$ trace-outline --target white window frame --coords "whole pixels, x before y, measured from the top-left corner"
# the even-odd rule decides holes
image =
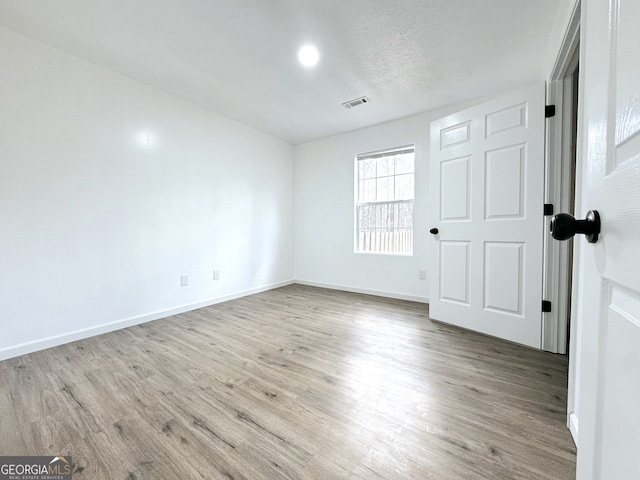
[[[354,254],[409,256],[413,256],[413,235],[415,224],[414,212],[415,190],[415,145],[406,145],[398,147],[355,155],[354,162]],[[402,152],[411,152],[413,156],[413,184],[414,193],[413,198],[408,199],[368,202],[359,202],[360,196],[360,181],[359,162],[366,159],[395,155]],[[360,227],[359,222],[360,217],[359,212],[361,206],[374,205],[394,205],[396,204],[409,204],[411,209],[412,224],[408,232],[404,229],[391,232],[377,232],[376,238],[370,239],[376,246],[376,250],[361,249]],[[385,177],[376,175],[375,179]],[[394,174],[389,176],[396,177],[395,169]],[[397,174],[398,176],[407,173]]]

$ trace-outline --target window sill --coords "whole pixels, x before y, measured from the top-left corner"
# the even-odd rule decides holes
[[[389,256],[408,257],[412,257],[414,253],[404,253],[382,252],[366,252],[354,251],[354,254],[359,255],[364,255],[385,256]]]

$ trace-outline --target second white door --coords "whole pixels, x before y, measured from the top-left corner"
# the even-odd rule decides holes
[[[544,184],[544,85],[540,84],[493,100],[435,121],[431,125],[430,207],[433,233],[430,248],[430,314],[431,318],[537,348],[541,348],[542,311],[543,200]]]

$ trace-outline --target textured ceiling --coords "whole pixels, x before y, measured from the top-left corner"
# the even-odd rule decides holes
[[[543,57],[559,0],[155,0],[117,0],[95,1],[61,0],[1,0],[0,5],[0,25],[130,77],[295,144],[481,97],[542,80]],[[302,67],[297,60],[297,49],[308,42],[316,45],[320,51],[320,63],[312,69]],[[371,103],[347,111],[340,103],[366,95]]]

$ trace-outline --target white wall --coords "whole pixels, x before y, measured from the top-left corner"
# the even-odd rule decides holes
[[[165,315],[173,312],[289,282],[293,279],[293,147],[279,140],[94,65],[0,28],[0,287],[0,359]],[[141,147],[139,133],[148,132],[151,144]],[[189,274],[190,286],[180,287],[180,274]],[[221,270],[221,280],[213,281],[213,269]]]
[[[428,270],[429,221],[428,196],[429,127],[431,121],[469,105],[458,106],[425,113],[296,146],[295,151],[295,252],[296,278],[297,282],[367,293],[373,293],[419,301],[428,301],[428,280],[418,280],[418,270]],[[409,256],[354,254],[354,157],[358,154],[415,143],[414,255]]]

